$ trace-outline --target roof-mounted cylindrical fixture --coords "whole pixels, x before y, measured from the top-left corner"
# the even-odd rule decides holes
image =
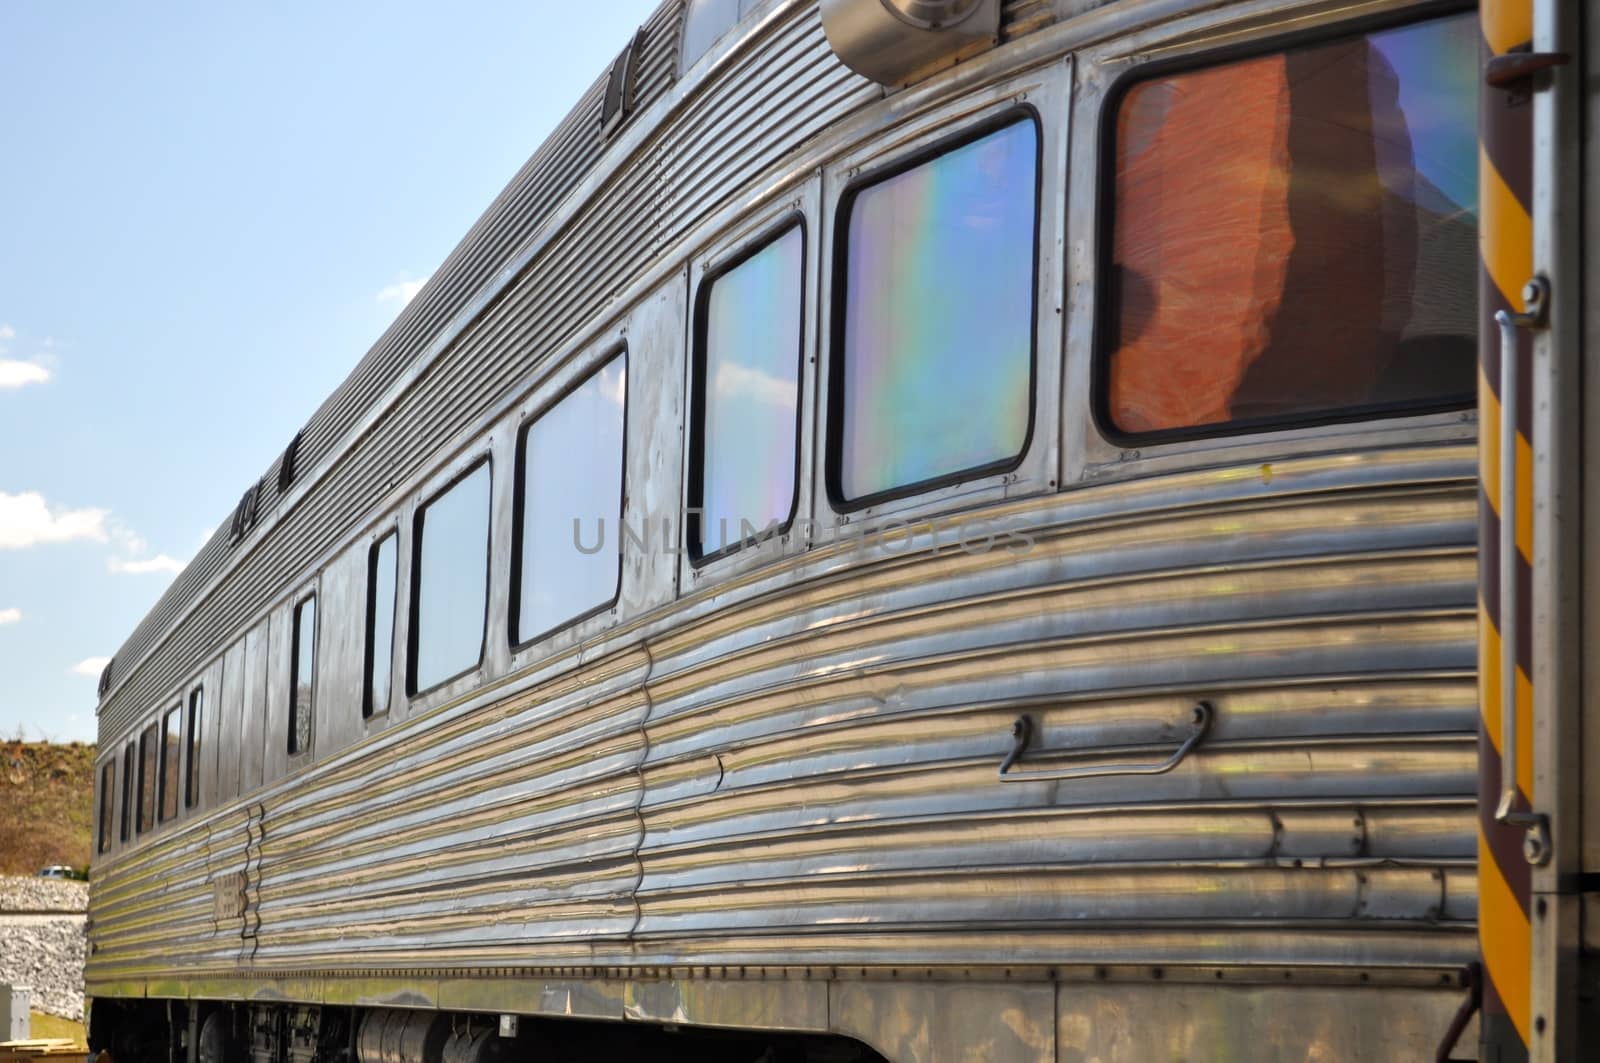
[[[956,61],[989,48],[997,41],[1000,18],[1000,0],[821,0],[821,15],[826,36],[834,53],[851,69],[883,85],[901,85],[916,81]]]

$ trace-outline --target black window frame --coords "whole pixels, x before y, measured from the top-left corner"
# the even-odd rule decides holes
[[[319,655],[320,611],[317,592],[313,590],[295,599],[291,608],[290,673],[286,743],[287,755],[293,759],[311,752],[315,727],[315,688]],[[308,604],[312,609],[310,697],[305,709],[308,716],[307,741],[304,748],[297,748],[297,728],[300,688],[300,666],[303,612]]]
[[[404,679],[407,697],[411,699],[421,698],[482,668],[487,647],[489,611],[492,607],[492,585],[494,518],[494,464],[492,455],[485,454],[465,467],[417,506],[412,516],[411,537],[411,567],[408,594],[406,644],[407,648],[406,672]],[[417,674],[421,565],[426,510],[437,501],[479,470],[486,467],[489,475],[488,508],[484,554],[484,609],[478,655],[474,663],[423,688],[417,687]]]
[[[1116,329],[1114,244],[1116,213],[1116,137],[1118,112],[1129,91],[1142,82],[1340,41],[1375,33],[1470,14],[1475,8],[1454,3],[1343,20],[1331,25],[1291,31],[1194,54],[1136,64],[1113,78],[1099,107],[1097,132],[1095,287],[1090,348],[1090,416],[1096,431],[1112,446],[1127,448],[1239,436],[1470,410],[1477,406],[1477,391],[1433,401],[1367,404],[1299,415],[1242,419],[1210,425],[1127,433],[1116,425],[1110,410],[1110,365]]]
[[[156,805],[156,820],[158,825],[177,819],[182,811],[182,804],[176,791],[173,791],[173,810],[170,814],[166,812],[169,787],[176,787],[179,780],[168,776],[181,774],[183,725],[183,702],[181,698],[177,703],[163,712],[160,723]],[[179,771],[169,771],[173,766],[169,761],[169,750],[176,751]],[[168,726],[175,714],[177,718],[176,734],[171,733]]]
[[[200,769],[196,759],[197,750],[203,754],[204,746],[202,727],[204,708],[204,683],[194,684],[188,695],[185,725],[184,777],[184,791],[183,806],[187,811],[199,807],[201,801],[200,786],[201,782]]]
[[[398,629],[400,558],[399,527],[394,525],[371,543],[368,548],[363,673],[363,687],[361,713],[363,720],[387,714],[393,701],[395,682],[393,659]],[[392,600],[388,604],[390,627],[387,651],[389,663],[389,696],[381,707],[374,705],[374,668],[377,660],[376,631],[377,607],[376,595],[377,589],[376,576],[383,546],[392,540],[394,544],[393,557],[394,572]],[[492,484],[491,480],[491,527],[492,523]]]
[[[1014,472],[1023,465],[1037,440],[1039,375],[1039,320],[1045,139],[1043,119],[1038,110],[1029,104],[1017,104],[956,128],[934,142],[850,180],[838,197],[835,211],[830,298],[826,433],[824,443],[824,484],[829,503],[837,513],[851,513],[958,484]],[[845,391],[845,326],[848,295],[849,228],[855,200],[863,191],[979,141],[989,135],[1020,122],[1030,122],[1035,136],[1034,217],[1030,291],[1028,421],[1017,455],[855,498],[845,498],[841,485]]]
[[[804,212],[798,209],[787,212],[757,233],[730,258],[702,276],[696,289],[690,353],[691,374],[688,401],[688,458],[686,468],[686,542],[690,565],[698,569],[739,552],[746,545],[742,537],[713,551],[703,551],[702,509],[704,497],[705,415],[707,379],[707,348],[710,298],[715,284],[798,228],[801,238],[800,305],[797,349],[795,435],[793,485],[788,512],[780,526],[772,533],[781,536],[789,533],[798,514],[803,445],[806,338],[806,309],[809,292],[808,268],[811,238]]]
[[[136,778],[138,758],[136,740],[130,739],[125,743],[122,756],[123,762],[119,832],[120,842],[126,844],[134,838],[134,807],[138,796]]]
[[[100,790],[96,824],[96,853],[101,854],[107,853],[112,846],[116,828],[117,770],[117,757],[113,756],[100,765]]]
[[[137,789],[138,803],[135,826],[136,834],[141,836],[155,831],[159,823],[157,816],[159,801],[159,776],[161,760],[159,747],[160,735],[159,721],[153,720],[141,730],[137,739],[138,757],[138,785]],[[154,754],[156,778],[149,780],[151,796],[148,819],[144,797],[146,790],[146,777],[152,758],[146,751],[147,739]]]
[[[507,613],[507,637],[512,651],[519,651],[586,620],[615,608],[621,597],[624,534],[618,522],[617,576],[614,593],[608,600],[530,636],[522,637],[520,620],[525,495],[526,443],[529,431],[543,417],[620,357],[623,361],[625,378],[622,411],[622,437],[618,508],[620,520],[626,520],[627,474],[629,447],[629,416],[632,398],[632,387],[626,376],[629,367],[630,353],[627,343],[618,343],[595,361],[592,367],[552,399],[542,404],[519,424],[515,437],[512,536]]]

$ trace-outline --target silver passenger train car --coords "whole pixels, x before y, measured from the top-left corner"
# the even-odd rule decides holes
[[[118,1060],[387,1063],[618,1059],[892,1061],[1410,1060],[1429,1058],[1465,998],[1477,945],[1478,122],[1481,32],[1475,10],[1421,0],[666,0],[120,649],[102,679],[89,990],[92,1044]]]

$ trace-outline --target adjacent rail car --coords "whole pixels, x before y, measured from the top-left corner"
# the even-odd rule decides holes
[[[666,0],[118,651],[102,680],[90,964],[91,1042],[117,1059],[333,1063],[615,1059],[890,1061],[1416,1060],[1448,1055],[1576,1060],[1594,977],[1583,935],[1600,853],[1580,767],[1592,740],[1580,654],[1585,495],[1582,270],[1586,153],[1583,18],[1569,5],[1331,0]]]

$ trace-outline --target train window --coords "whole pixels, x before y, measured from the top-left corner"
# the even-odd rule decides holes
[[[184,807],[192,809],[198,805],[200,796],[200,780],[199,759],[202,752],[203,740],[202,726],[204,703],[204,685],[194,687],[189,696],[189,713],[187,723],[187,750]]]
[[[1003,471],[1019,463],[1031,434],[1039,136],[1035,120],[1016,118],[911,161],[846,192],[840,206],[840,247],[836,261],[827,479],[834,503],[849,509],[975,475]]]
[[[135,745],[131,742],[125,746],[123,755],[122,788],[122,797],[120,823],[120,840],[125,843],[132,837],[136,794],[136,775],[137,765]]]
[[[98,818],[98,835],[97,852],[106,853],[111,845],[114,826],[116,763],[114,758],[101,767]]]
[[[161,760],[158,783],[159,806],[158,811],[159,820],[163,822],[175,818],[178,812],[179,802],[181,739],[181,716],[182,708],[181,702],[165,713],[161,726]]]
[[[139,764],[138,769],[138,804],[136,829],[140,835],[153,828],[156,821],[157,799],[157,781],[160,768],[159,733],[158,723],[152,722],[142,732],[138,741]]]
[[[295,605],[293,617],[289,728],[287,739],[287,751],[291,755],[307,752],[311,745],[316,656],[316,595],[311,595]]]
[[[398,532],[391,532],[369,549],[368,567],[364,694],[362,710],[363,718],[387,712],[391,697],[391,681],[397,584]]]
[[[620,580],[626,369],[626,354],[621,352],[522,429],[518,450],[518,499],[512,582],[511,641],[520,645],[611,604],[617,597]]]
[[[476,668],[482,659],[488,592],[491,475],[489,463],[483,461],[417,511],[413,533],[413,563],[408,684],[411,694],[422,692]]]
[[[1111,436],[1185,435],[1470,404],[1475,389],[1478,30],[1473,15],[1463,14],[1135,81],[1116,105],[1110,182],[1113,216],[1106,253],[1097,399],[1101,424]]]
[[[747,524],[756,528],[789,524],[797,501],[800,367],[802,352],[804,229],[797,223],[702,283],[696,318],[694,391],[692,397],[689,492],[691,557],[697,560],[738,545]]]

